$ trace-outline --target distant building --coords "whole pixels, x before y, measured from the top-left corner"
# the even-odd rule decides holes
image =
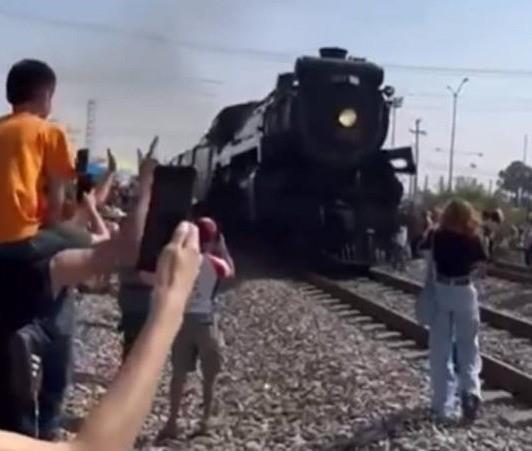
[[[455,180],[455,188],[457,189],[472,188],[476,188],[480,187],[480,185],[475,177],[463,176],[457,176]]]

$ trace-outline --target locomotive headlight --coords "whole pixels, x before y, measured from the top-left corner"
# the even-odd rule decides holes
[[[357,120],[357,114],[355,110],[351,108],[346,108],[341,111],[338,116],[338,121],[340,125],[346,128],[351,128],[356,124]]]

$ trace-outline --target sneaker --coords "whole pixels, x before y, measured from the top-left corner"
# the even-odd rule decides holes
[[[461,398],[463,415],[466,420],[471,422],[475,421],[478,416],[478,412],[480,407],[481,401],[477,395],[473,394],[464,393]]]

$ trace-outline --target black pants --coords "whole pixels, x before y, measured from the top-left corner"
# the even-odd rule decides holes
[[[119,328],[123,333],[123,351],[122,358],[125,359],[129,353],[144,324],[149,313],[152,290],[150,286],[144,286],[139,283],[128,283],[125,276],[125,271],[123,271],[118,296],[118,303],[122,316]]]
[[[8,344],[12,335],[22,328],[31,328],[42,360],[43,374],[42,387],[39,396],[40,412],[40,427],[44,437],[60,425],[63,398],[70,379],[72,364],[71,346],[74,329],[74,306],[69,294],[66,290],[56,298],[53,297],[49,271],[49,265],[51,257],[69,245],[60,236],[46,232],[28,240],[0,245],[0,289],[3,297],[0,301],[0,388],[0,428],[32,435],[34,428],[34,420],[33,409],[21,408],[12,397],[9,389],[10,365]]]

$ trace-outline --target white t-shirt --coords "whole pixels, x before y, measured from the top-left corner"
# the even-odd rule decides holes
[[[197,277],[190,296],[187,302],[185,313],[204,314],[210,314],[213,312],[214,302],[214,291],[218,282],[218,275],[212,261],[203,254],[198,276]]]

